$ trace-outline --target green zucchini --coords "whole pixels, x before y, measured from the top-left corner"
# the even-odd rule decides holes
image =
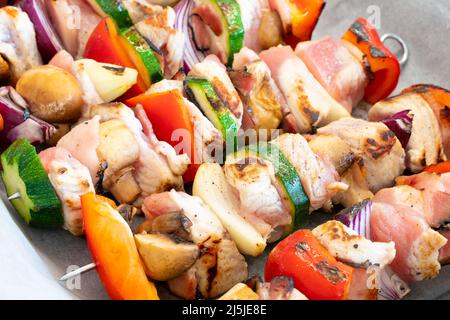
[[[225,48],[228,59],[228,66],[232,65],[234,54],[238,53],[242,48],[244,43],[244,36],[245,32],[241,16],[241,11],[239,3],[235,0],[194,0],[196,5],[205,5],[210,7],[217,15],[220,19],[223,31],[218,40],[222,43],[222,47]],[[251,0],[244,0],[249,1]]]
[[[54,227],[63,225],[63,217],[61,204],[42,165],[34,147],[25,139],[18,139],[0,156],[3,171],[1,176],[5,186],[7,194],[11,195],[17,192],[20,192],[20,198],[10,201],[20,215],[28,224],[38,227]]]
[[[238,145],[237,137],[238,137],[239,124],[236,118],[218,96],[209,80],[188,76],[185,81],[186,91],[191,101],[197,104],[204,114],[221,133],[227,145],[226,151],[231,150],[235,151]],[[228,148],[230,144],[234,144],[229,148]]]
[[[110,16],[116,23],[120,29],[124,29],[133,26],[133,22],[126,7],[122,3],[122,1],[118,0],[87,0],[91,5],[100,15],[105,16]]]
[[[305,226],[309,220],[309,200],[305,191],[302,185],[301,180],[296,170],[281,150],[275,145],[271,143],[260,143],[247,146],[246,148],[248,152],[260,157],[265,160],[270,161],[274,166],[276,178],[284,190],[291,207],[290,212],[292,219],[291,225],[286,226],[284,237],[296,230]]]
[[[127,54],[134,64],[148,87],[153,83],[160,82],[163,78],[163,68],[159,60],[155,51],[149,43],[137,30],[134,26],[120,31],[120,39],[122,44],[126,49]]]

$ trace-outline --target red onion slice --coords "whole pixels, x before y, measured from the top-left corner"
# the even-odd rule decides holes
[[[393,115],[381,121],[383,123],[392,131],[393,131],[401,143],[403,148],[407,147],[412,131],[413,120],[413,116],[414,115],[410,114],[410,110],[404,110]]]
[[[23,98],[11,87],[0,87],[0,113],[4,120],[4,129],[0,133],[0,141],[3,147],[12,142],[20,138],[27,138],[31,143],[36,144],[42,143],[49,139],[56,130],[55,127],[40,119],[30,114],[27,110],[27,104]]]
[[[27,13],[30,19],[34,26],[36,35],[37,45],[42,58],[45,64],[58,52],[63,49],[62,43],[58,36],[54,30],[47,15],[46,9],[42,1],[43,0],[22,0],[19,4],[23,11]]]
[[[205,56],[202,52],[197,50],[192,36],[191,30],[189,26],[189,16],[192,9],[194,5],[194,2],[190,0],[182,0],[174,8],[176,13],[175,28],[181,30],[186,36],[185,48],[184,53],[184,64],[185,72],[188,73],[193,66],[197,63],[201,62],[205,57]]]

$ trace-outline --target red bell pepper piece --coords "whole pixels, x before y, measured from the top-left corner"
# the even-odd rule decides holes
[[[136,69],[134,64],[127,54],[120,41],[120,37],[117,26],[113,20],[109,17],[101,20],[92,33],[85,47],[84,57],[95,60],[99,62],[108,63]],[[138,74],[137,83],[124,94],[120,100],[130,98],[145,92],[148,88],[140,75]]]
[[[129,99],[125,102],[128,106],[133,107],[139,104],[142,105],[147,115],[153,126],[154,132],[158,139],[169,143],[179,151],[183,150],[188,154],[191,159],[191,164],[183,177],[185,184],[194,180],[199,164],[195,164],[194,157],[195,152],[194,141],[194,131],[189,112],[184,103],[183,98],[178,89],[165,92],[147,95],[145,94]],[[183,135],[182,141],[176,140],[172,137],[175,130],[184,130],[183,133],[187,133],[187,136]]]
[[[425,168],[424,171],[429,172],[440,174],[446,173],[450,172],[450,161],[446,161],[433,165],[431,165]]]
[[[368,64],[369,83],[365,89],[365,95],[364,99],[369,103],[373,104],[389,96],[395,89],[398,83],[400,75],[400,65],[396,56],[385,47],[376,30],[368,21],[363,18],[358,18],[352,25],[348,31],[344,34],[342,38],[359,48],[366,56]]]
[[[348,296],[353,273],[353,268],[338,261],[321,245],[310,230],[299,230],[281,241],[272,251],[268,257],[265,268],[265,280],[268,281],[277,276],[288,276],[293,278],[295,288],[304,294],[310,299],[315,300],[338,300],[347,298]]]
[[[134,241],[133,235],[128,225],[118,212],[106,201],[91,192],[81,196],[81,201],[84,227],[89,247],[99,275],[102,282],[110,297],[115,300],[150,300],[158,299],[158,295],[155,287],[147,278]]]

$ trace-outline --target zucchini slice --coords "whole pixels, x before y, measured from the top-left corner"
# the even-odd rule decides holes
[[[34,147],[25,139],[18,139],[1,155],[1,163],[3,168],[2,177],[8,196],[18,192],[20,193],[20,198],[10,201],[16,209],[20,215],[28,224],[38,227],[54,227],[63,225],[63,218],[61,204],[42,165]]]
[[[210,81],[209,80],[188,76],[185,81],[186,91],[191,101],[193,101],[203,112],[212,123],[221,133],[227,144],[227,150],[231,150],[236,151],[238,144],[238,135],[239,125],[237,120],[235,117],[227,107],[220,99],[216,93]]]
[[[138,70],[139,73],[142,77],[147,87],[154,83],[161,81],[163,78],[163,69],[155,51],[152,47],[152,44],[147,41],[137,30],[134,26],[120,32],[120,40],[126,51],[129,57]]]
[[[275,173],[277,179],[284,190],[291,208],[289,209],[292,219],[291,225],[286,226],[284,236],[286,236],[296,230],[305,226],[309,220],[309,200],[306,193],[303,188],[300,177],[295,169],[281,150],[275,145],[271,143],[252,144],[246,148],[246,152],[255,154],[257,156],[269,161],[274,165]]]
[[[216,41],[222,42],[222,47],[226,50],[226,54],[228,58],[228,66],[232,65],[234,54],[239,52],[242,48],[244,43],[244,36],[245,32],[241,16],[241,11],[240,6],[236,0],[194,0],[195,4],[207,6],[220,18],[220,22],[222,26],[222,33]]]
[[[128,28],[133,26],[133,22],[126,7],[122,3],[122,1],[118,0],[88,0],[88,1],[98,14],[104,17],[108,16],[112,17],[120,29]]]

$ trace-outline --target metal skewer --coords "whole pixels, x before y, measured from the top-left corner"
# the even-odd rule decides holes
[[[393,33],[385,33],[387,34],[383,34],[380,38],[383,43],[387,40],[391,39],[397,42],[402,47],[403,53],[402,57],[399,57],[399,62],[402,67],[406,64],[409,58],[410,53],[407,45],[405,41],[399,36]]]
[[[81,274],[92,270],[96,268],[96,264],[94,263],[90,263],[70,272],[64,275],[58,280],[63,281],[64,281],[71,278]],[[20,192],[16,192],[6,198],[10,201],[17,199],[19,199],[21,196]]]
[[[96,264],[95,263],[91,263],[79,268],[64,275],[58,280],[63,281],[64,281],[71,278],[81,274],[92,270],[96,268]]]

